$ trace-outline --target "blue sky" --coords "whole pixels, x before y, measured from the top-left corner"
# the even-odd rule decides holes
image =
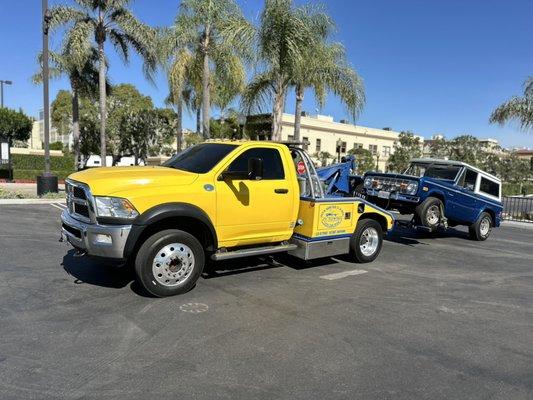
[[[439,132],[449,138],[466,133],[481,137],[494,137],[506,146],[533,147],[533,132],[522,132],[515,125],[501,127],[488,124],[488,117],[494,108],[510,96],[521,93],[524,80],[533,73],[533,2],[529,0],[369,0],[365,1],[332,0],[323,2],[338,25],[338,30],[334,39],[344,44],[350,61],[365,81],[367,104],[357,123],[373,127],[391,127],[396,130],[409,130],[427,137]],[[14,85],[5,88],[5,106],[20,108],[34,117],[42,103],[42,89],[29,81],[36,68],[35,58],[41,48],[39,0],[0,1],[0,78],[14,81]],[[143,93],[151,96],[157,105],[161,105],[167,91],[165,78],[159,74],[154,85],[144,80],[139,60],[135,58],[125,67],[114,53],[110,52],[110,76],[113,83],[134,83]],[[150,25],[171,25],[178,8],[179,0],[135,0],[132,6],[139,18]],[[262,0],[238,0],[245,14],[250,19],[256,20],[263,4]],[[320,113],[333,115],[337,121],[345,117],[342,106],[331,96]],[[57,90],[69,87],[66,80],[51,82],[52,100]],[[303,109],[316,113],[312,93],[307,93]],[[286,112],[293,112],[295,98],[289,95]],[[56,36],[51,38],[51,48],[58,48],[61,38]],[[193,117],[185,120],[185,127],[194,127]],[[53,4],[69,1],[49,0]]]

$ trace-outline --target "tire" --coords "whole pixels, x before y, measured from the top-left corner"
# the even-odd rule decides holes
[[[489,213],[483,212],[479,217],[477,221],[469,227],[469,235],[472,240],[483,241],[487,239],[490,235],[493,225],[492,218]]]
[[[429,197],[416,207],[415,212],[416,219],[417,223],[433,231],[437,229],[443,216],[441,212],[443,208],[443,204],[441,200],[437,198],[433,197]]]
[[[135,260],[135,270],[138,281],[148,292],[157,297],[164,297],[182,294],[192,289],[199,278],[205,265],[205,254],[202,246],[196,238],[187,232],[172,229],[158,232],[148,238],[140,247]]]
[[[350,245],[351,255],[354,260],[359,263],[366,263],[371,262],[377,258],[381,250],[383,241],[383,233],[381,225],[376,221],[372,219],[361,219],[358,223],[355,231],[350,240]]]

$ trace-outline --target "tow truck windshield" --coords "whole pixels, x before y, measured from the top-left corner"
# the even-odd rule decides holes
[[[460,165],[443,164],[431,163],[411,163],[409,167],[405,172],[406,175],[414,176],[419,177],[426,177],[447,180],[455,180],[458,174],[461,169]]]
[[[209,171],[233,150],[237,147],[237,145],[217,143],[205,143],[190,147],[183,151],[178,153],[162,164],[163,166],[195,173],[205,173]]]

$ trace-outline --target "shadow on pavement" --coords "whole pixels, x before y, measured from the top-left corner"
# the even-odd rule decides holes
[[[418,240],[421,239],[427,239],[444,238],[455,237],[469,240],[469,236],[468,233],[452,228],[445,229],[447,230],[440,229],[434,232],[424,231],[426,230],[406,229],[395,229],[385,237],[385,241],[393,242],[409,246],[421,245],[430,246],[430,243],[425,243]]]

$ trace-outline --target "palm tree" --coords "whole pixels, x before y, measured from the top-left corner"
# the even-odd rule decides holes
[[[209,138],[210,108],[213,102],[211,97],[214,89],[214,82],[213,75],[217,75],[221,78],[218,82],[225,85],[242,86],[239,82],[240,77],[244,81],[244,68],[241,60],[250,57],[249,47],[253,36],[253,27],[243,16],[240,9],[234,0],[183,0],[180,5],[180,10],[171,31],[174,38],[174,48],[177,53],[185,47],[193,55],[194,63],[198,63],[201,70],[201,87],[202,127],[204,138]],[[227,94],[232,94],[230,89]]]
[[[356,71],[347,63],[343,46],[338,43],[330,44],[323,42],[318,42],[313,46],[309,46],[304,53],[303,57],[296,64],[292,83],[295,88],[296,101],[295,108],[294,141],[300,141],[301,114],[305,88],[313,88],[316,101],[319,107],[323,107],[328,91],[337,96],[346,107],[347,111],[352,119],[356,118],[364,105],[365,99],[363,83]]]
[[[515,96],[498,107],[492,114],[490,118],[490,123],[498,123],[502,125],[506,122],[513,120],[518,121],[522,129],[528,129],[533,127],[533,77],[529,77],[524,84],[524,96]]]
[[[76,0],[77,7],[63,6],[55,6],[50,9],[50,26],[54,28],[67,25],[68,29],[65,34],[64,45],[73,56],[73,61],[81,65],[89,48],[95,44],[98,52],[99,86],[100,138],[100,143],[102,166],[106,166],[106,69],[105,45],[109,40],[125,63],[129,60],[130,47],[144,59],[144,73],[149,79],[156,66],[156,58],[153,51],[153,45],[155,41],[155,31],[138,20],[127,7],[131,0]]]
[[[333,24],[329,16],[323,11],[323,7],[319,5],[310,5],[295,7],[292,0],[266,0],[264,9],[260,18],[260,25],[257,32],[257,52],[259,59],[259,73],[253,77],[242,97],[242,104],[244,111],[248,114],[255,109],[261,112],[262,106],[266,103],[272,101],[273,105],[272,128],[272,140],[281,140],[282,116],[284,111],[287,92],[293,81],[296,65],[300,65],[304,58],[308,47],[312,46],[327,34]]]
[[[64,75],[68,78],[70,84],[72,95],[72,124],[73,146],[75,157],[75,167],[78,168],[80,161],[80,139],[79,104],[80,96],[93,96],[97,91],[99,76],[98,70],[96,66],[98,59],[98,54],[95,48],[91,47],[84,62],[80,68],[72,55],[64,48],[62,53],[50,52],[49,57],[51,64],[49,71],[50,78],[59,78]],[[33,82],[38,84],[42,83],[42,72],[35,74],[32,78]],[[42,53],[38,58],[39,64],[42,64]]]

